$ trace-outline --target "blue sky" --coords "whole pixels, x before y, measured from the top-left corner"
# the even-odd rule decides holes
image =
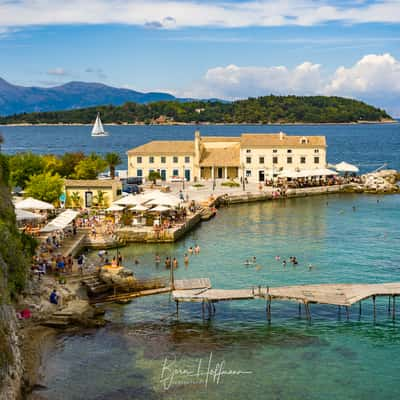
[[[143,91],[158,90],[168,91],[179,96],[201,97],[240,98],[271,93],[282,94],[328,94],[360,98],[386,108],[395,115],[400,115],[400,0],[366,1],[361,0],[337,1],[321,0],[250,1],[128,0],[51,0],[0,0],[0,76],[14,84],[50,86],[73,80],[96,81]]]

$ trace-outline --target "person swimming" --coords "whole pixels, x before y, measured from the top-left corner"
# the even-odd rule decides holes
[[[197,243],[194,250],[195,254],[199,254],[200,252],[200,247]]]
[[[287,265],[286,259],[283,259],[282,263],[283,267],[286,267],[286,263]]]
[[[253,264],[255,264],[257,260],[256,257],[257,256],[253,256],[252,260]]]
[[[244,263],[244,265],[250,265],[251,263],[247,258]]]
[[[189,264],[189,258],[186,252],[184,255],[184,264],[187,265]]]
[[[191,245],[188,249],[188,253],[191,254],[193,254],[193,249]]]
[[[172,264],[173,262],[173,268],[176,268],[174,269],[178,268],[178,261],[174,256],[173,260]]]
[[[278,261],[280,261],[280,257],[278,254],[276,257],[275,255],[275,260]]]
[[[155,263],[158,264],[161,262],[161,259],[159,255],[157,253],[155,256]]]

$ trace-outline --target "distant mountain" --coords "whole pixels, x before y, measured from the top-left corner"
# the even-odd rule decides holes
[[[0,115],[9,115],[23,113],[63,110],[68,110],[95,106],[107,104],[120,105],[126,102],[134,102],[142,104],[158,101],[176,100],[175,97],[167,93],[149,92],[151,93],[143,93],[132,90],[120,88],[116,88],[99,83],[77,82],[70,82],[63,85],[49,88],[39,87],[26,87],[14,85],[0,78]]]

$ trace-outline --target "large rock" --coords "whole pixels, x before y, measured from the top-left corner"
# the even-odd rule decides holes
[[[104,266],[101,270],[100,275],[100,279],[106,283],[114,285],[123,286],[133,286],[136,280],[132,271],[128,270],[121,266],[121,267]]]

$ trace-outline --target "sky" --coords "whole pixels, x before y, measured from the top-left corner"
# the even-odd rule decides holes
[[[284,0],[280,1],[260,0],[75,0],[0,0],[0,77],[14,84],[29,86],[52,86],[75,80],[96,82],[142,91],[165,91],[181,97],[234,99],[271,94],[320,95],[334,95],[357,98],[386,109],[392,116],[400,116],[400,0]]]

